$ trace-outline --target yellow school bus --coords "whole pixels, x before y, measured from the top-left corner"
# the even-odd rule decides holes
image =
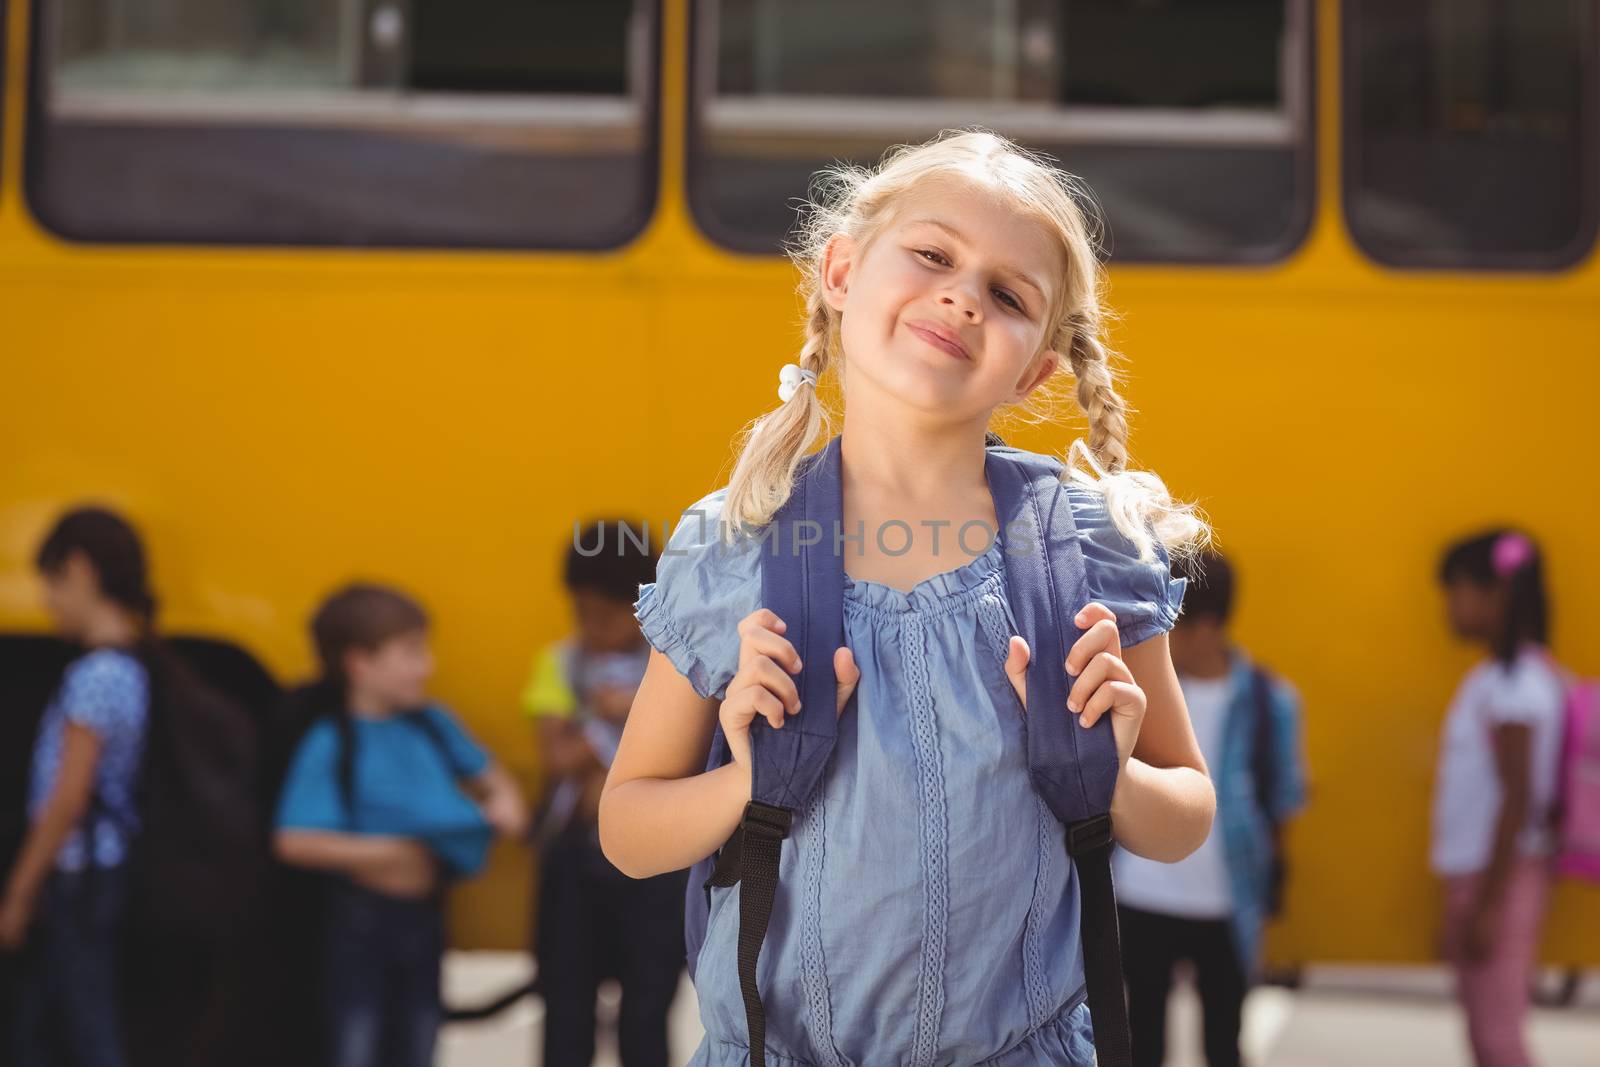
[[[1600,394],[1596,4],[1294,0],[1194,5],[1025,0],[888,4],[614,0],[516,5],[477,0],[173,0],[0,0],[4,89],[0,152],[0,629],[42,631],[30,553],[58,509],[87,498],[121,506],[149,536],[167,630],[233,641],[287,683],[309,672],[308,613],[331,586],[358,575],[397,583],[423,597],[437,619],[438,692],[533,790],[540,764],[518,697],[536,648],[569,630],[558,565],[577,519],[627,514],[660,526],[727,477],[739,428],[775,403],[776,369],[798,351],[799,312],[781,243],[813,170],[962,125],[983,124],[1051,154],[1091,185],[1102,209],[1138,461],[1206,508],[1242,576],[1237,637],[1303,695],[1313,803],[1292,831],[1288,912],[1269,943],[1277,961],[1430,958],[1438,900],[1425,862],[1429,798],[1443,709],[1471,654],[1448,638],[1432,570],[1445,539],[1496,520],[1522,523],[1543,541],[1554,583],[1556,651],[1578,671],[1600,672],[1600,577],[1588,508],[1597,497],[1594,401]],[[456,943],[517,948],[527,938],[534,867],[524,847],[501,845],[487,876],[456,895]],[[1559,890],[1546,944],[1551,961],[1600,963],[1599,890],[1573,885]],[[1080,428],[1001,430],[1024,448],[1062,450]]]

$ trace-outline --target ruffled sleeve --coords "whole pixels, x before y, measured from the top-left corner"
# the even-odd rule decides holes
[[[60,700],[68,721],[91,729],[104,740],[132,727],[142,727],[148,711],[148,680],[145,669],[135,657],[117,650],[101,648],[89,653],[73,663],[63,676]]]
[[[1105,505],[1104,497],[1092,488],[1071,483],[1068,489],[1091,598],[1111,609],[1116,616],[1122,647],[1130,647],[1170,630],[1178,617],[1187,580],[1171,575],[1169,554],[1159,542],[1155,543],[1153,560],[1140,560],[1137,546],[1117,529]]]
[[[726,490],[724,486],[701,498],[683,513],[661,554],[655,582],[640,585],[634,613],[648,642],[668,658],[702,698],[721,697],[737,669],[740,643],[737,628],[740,621],[760,606],[760,541],[749,536],[727,541],[721,532]]]

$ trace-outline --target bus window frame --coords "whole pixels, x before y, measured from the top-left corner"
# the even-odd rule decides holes
[[[1600,236],[1600,104],[1595,103],[1600,97],[1600,0],[1590,0],[1589,32],[1585,47],[1580,52],[1579,100],[1588,102],[1587,114],[1579,113],[1577,154],[1581,175],[1577,229],[1568,245],[1553,252],[1482,252],[1397,250],[1378,241],[1361,227],[1355,207],[1363,141],[1360,117],[1360,57],[1356,43],[1362,4],[1374,0],[1345,0],[1340,6],[1340,96],[1342,119],[1340,134],[1340,208],[1351,243],[1363,257],[1378,266],[1398,272],[1519,273],[1558,273],[1576,269],[1590,257]]]
[[[25,212],[52,236],[74,244],[111,247],[286,248],[313,250],[370,250],[376,252],[485,252],[516,253],[567,252],[598,253],[615,252],[635,243],[652,228],[661,211],[662,113],[664,65],[664,0],[638,0],[648,21],[639,62],[646,70],[638,100],[642,124],[638,165],[643,168],[639,209],[632,225],[613,239],[590,241],[495,241],[459,239],[446,242],[375,239],[342,239],[334,232],[321,239],[243,237],[231,232],[208,233],[203,237],[150,234],[80,233],[52,218],[34,194],[44,180],[41,141],[50,120],[44,106],[50,67],[43,54],[47,8],[58,0],[29,0],[28,51],[20,191]],[[225,128],[235,132],[249,127],[248,121]]]
[[[6,160],[7,116],[9,110],[9,54],[10,32],[9,23],[12,16],[9,0],[0,0],[0,196],[4,191],[5,164]]]
[[[1283,0],[1286,32],[1295,45],[1287,49],[1282,81],[1284,110],[1291,125],[1292,181],[1296,193],[1281,241],[1265,246],[1244,246],[1201,254],[1113,254],[1112,263],[1159,266],[1273,266],[1287,261],[1304,247],[1312,231],[1320,203],[1318,113],[1319,39],[1315,0]],[[686,206],[696,228],[723,252],[758,259],[783,258],[780,251],[756,251],[707,212],[702,201],[704,157],[705,102],[716,78],[714,25],[707,15],[716,16],[717,0],[690,0],[684,163]],[[1116,139],[1093,139],[1092,130],[1085,143],[1114,144]],[[1009,135],[1006,127],[984,123],[1004,135]],[[898,134],[894,142],[910,139]]]

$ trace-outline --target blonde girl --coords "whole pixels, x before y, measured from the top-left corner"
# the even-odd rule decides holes
[[[1169,575],[1169,554],[1204,540],[1204,525],[1151,474],[1128,469],[1126,414],[1101,337],[1103,277],[1075,180],[991,131],[960,130],[893,151],[873,170],[841,165],[827,172],[794,256],[801,269],[807,328],[797,370],[785,371],[781,405],[747,430],[730,482],[693,504],[669,538],[654,583],[642,586],[635,611],[653,651],[601,799],[601,846],[617,868],[637,878],[688,867],[727,843],[751,797],[749,728],[758,715],[778,730],[798,708],[798,658],[783,621],[760,605],[760,532],[788,497],[798,465],[833,420],[818,391],[832,371],[843,399],[840,439],[843,529],[866,534],[844,550],[844,646],[834,652],[840,725],[827,772],[781,844],[780,877],[756,972],[767,1019],[764,1041],[752,1051],[736,968],[740,887],[721,890],[714,902],[695,978],[706,1036],[691,1063],[713,1067],[894,1064],[1091,1065],[1095,1054],[1085,991],[1077,882],[1053,817],[1029,784],[1026,729],[1031,715],[1076,715],[1085,727],[1109,713],[1121,765],[1111,809],[1119,843],[1144,857],[1177,861],[1206,839],[1215,801],[1166,646],[1184,586]],[[969,552],[971,523],[1000,531],[985,468],[987,434],[1000,414],[1046,419],[1052,392],[1069,378],[1090,430],[1062,467],[1093,601],[1076,617],[1067,708],[1027,706],[1027,649],[1007,600],[1000,536]],[[733,759],[705,772],[709,744],[719,723]]]

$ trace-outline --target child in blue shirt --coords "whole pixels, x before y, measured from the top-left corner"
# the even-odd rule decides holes
[[[355,584],[327,599],[313,619],[312,630],[324,677],[319,684],[326,712],[308,731],[296,751],[282,791],[277,816],[276,851],[285,862],[333,873],[324,937],[323,996],[329,1067],[426,1067],[431,1064],[442,1013],[439,988],[444,944],[442,890],[449,879],[472,875],[482,867],[494,834],[520,838],[525,828],[525,806],[515,782],[463,729],[450,713],[425,697],[433,667],[424,609],[396,590]]]
[[[650,653],[631,606],[640,585],[655,577],[656,561],[646,526],[625,534],[622,520],[605,520],[576,531],[564,564],[564,581],[571,598],[576,632],[541,651],[523,701],[525,711],[537,721],[540,746],[551,790],[541,818],[539,891],[536,953],[546,1009],[542,1063],[553,1065],[591,1063],[595,1051],[597,982],[611,974],[620,980],[623,998],[618,1027],[619,1052],[626,1067],[667,1067],[668,1017],[683,966],[683,870],[635,881],[615,868],[601,850],[596,819],[600,793]]]
[[[156,601],[149,590],[146,557],[138,535],[121,517],[100,508],[83,508],[64,515],[41,544],[36,561],[45,586],[46,605],[57,632],[87,649],[68,667],[45,712],[34,747],[28,797],[29,831],[0,898],[0,952],[28,947],[9,1061],[23,1067],[44,1067],[61,1051],[81,1067],[118,1067],[127,1062],[117,996],[118,947],[126,904],[125,866],[139,823],[135,796],[150,706],[150,681],[139,651],[152,637]]]

